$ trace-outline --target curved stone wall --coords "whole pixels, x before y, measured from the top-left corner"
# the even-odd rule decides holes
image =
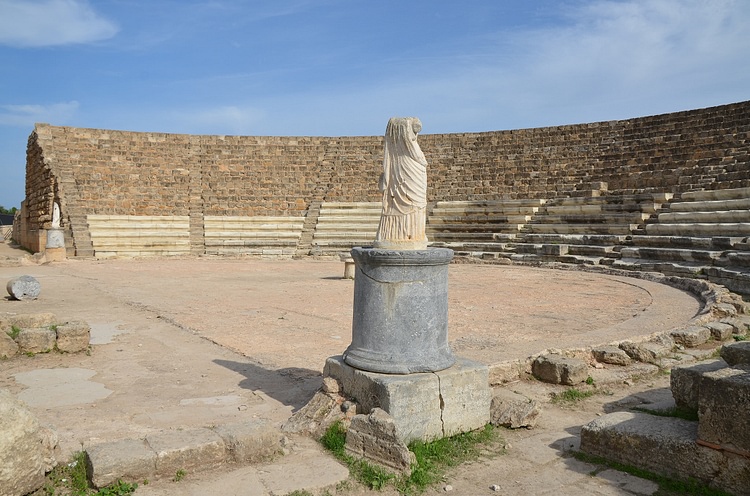
[[[44,230],[49,227],[53,202],[60,202],[71,254],[88,255],[91,248],[86,222],[87,215],[189,216],[192,252],[202,252],[203,216],[304,216],[310,205],[321,201],[378,201],[377,182],[381,167],[383,137],[294,137],[204,136],[84,129],[38,124],[28,140],[26,194],[20,228],[22,245],[37,252],[44,248]],[[601,182],[608,184],[609,194],[628,194],[644,192],[682,192],[700,189],[724,189],[750,186],[750,101],[723,106],[619,121],[495,132],[421,135],[420,144],[429,162],[429,197],[431,201],[530,198],[554,198],[579,195]]]

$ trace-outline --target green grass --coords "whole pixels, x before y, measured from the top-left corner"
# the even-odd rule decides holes
[[[609,468],[630,474],[630,475],[651,481],[657,484],[659,488],[653,496],[670,496],[683,495],[706,496],[730,496],[730,493],[718,489],[712,488],[701,482],[695,479],[691,478],[684,480],[677,480],[629,465],[611,461],[601,457],[580,452],[574,452],[573,456],[580,461],[600,466],[601,467],[593,471],[591,475],[595,475],[605,468]]]
[[[733,336],[733,339],[738,342],[748,340],[748,336],[746,335],[741,335],[737,334]]]
[[[134,493],[139,484],[124,482],[120,480],[103,488],[97,489],[91,487],[86,474],[85,452],[77,452],[70,463],[58,465],[47,475],[45,484],[41,490],[36,492],[33,496],[126,496]]]
[[[414,453],[416,460],[410,476],[398,476],[370,463],[347,455],[344,448],[345,444],[346,430],[339,421],[330,426],[320,440],[324,447],[330,451],[348,466],[352,477],[370,489],[381,489],[392,484],[401,494],[411,494],[420,493],[430,486],[441,481],[447,469],[479,457],[483,448],[499,440],[498,431],[490,425],[479,430],[429,442],[412,442],[408,448]]]
[[[573,387],[572,387],[560,393],[552,393],[552,403],[556,404],[575,403],[584,400],[598,393],[594,390],[589,390],[583,391]]]
[[[19,334],[21,330],[20,328],[14,325],[13,324],[10,331],[7,331],[7,333],[11,338],[15,340]]]

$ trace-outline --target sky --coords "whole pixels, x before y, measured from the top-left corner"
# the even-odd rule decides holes
[[[624,119],[750,100],[750,0],[135,0],[0,0],[0,206],[19,207],[25,195],[25,155],[27,140],[37,121],[54,125],[152,132],[235,135],[332,136],[382,135],[391,116],[419,116],[425,133],[479,132]]]

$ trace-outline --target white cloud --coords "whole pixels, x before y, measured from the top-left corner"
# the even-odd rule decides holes
[[[75,114],[79,107],[78,101],[71,101],[47,105],[0,105],[0,125],[19,126],[23,127],[32,126],[36,123],[41,122],[53,123],[59,125],[68,120]]]
[[[263,111],[251,106],[227,105],[208,108],[201,108],[184,111],[172,111],[173,122],[179,123],[180,132],[196,133],[217,132],[228,132],[234,134],[251,134],[257,123],[261,121],[265,115]]]
[[[93,10],[85,0],[0,0],[0,43],[20,47],[35,47],[86,43],[111,38],[117,33],[118,27],[112,22],[102,17]]]

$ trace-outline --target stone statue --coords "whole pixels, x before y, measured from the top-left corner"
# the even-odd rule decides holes
[[[394,250],[426,250],[428,240],[425,234],[426,213],[427,161],[417,142],[417,135],[422,129],[421,121],[414,117],[401,118],[395,117],[389,120],[385,135],[383,170],[379,183],[379,189],[383,193],[381,218],[374,244],[375,248]]]
[[[59,229],[60,227],[61,215],[59,206],[57,202],[54,202],[53,206],[52,227],[54,229]]]

